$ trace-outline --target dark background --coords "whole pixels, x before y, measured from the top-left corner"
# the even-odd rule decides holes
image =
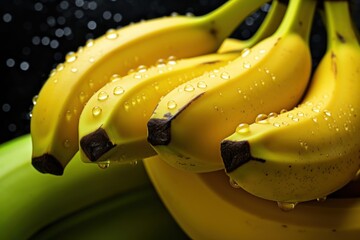
[[[2,40],[0,44],[0,82],[1,86],[0,103],[0,143],[4,142],[29,132],[30,120],[29,114],[32,106],[32,99],[39,91],[50,72],[58,63],[63,62],[65,54],[70,51],[76,51],[78,47],[84,45],[87,39],[97,37],[105,33],[107,29],[120,27],[130,23],[171,14],[175,12],[181,14],[192,13],[196,15],[202,15],[223,4],[226,0],[98,0],[65,0],[61,1],[49,0],[0,0],[0,36]],[[318,15],[316,16],[313,27],[311,41],[311,47],[315,67],[325,50],[326,46],[326,36],[324,28]],[[250,37],[260,24],[266,13],[266,8],[262,8],[250,16],[236,31],[232,36],[242,39]],[[351,8],[358,29],[360,25],[360,0],[351,0]]]

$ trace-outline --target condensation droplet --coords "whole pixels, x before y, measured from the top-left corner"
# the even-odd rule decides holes
[[[250,130],[250,128],[248,124],[246,123],[242,123],[238,125],[236,129],[236,132],[241,134],[248,133]]]
[[[137,72],[139,73],[143,73],[147,71],[147,67],[144,65],[140,65],[139,67],[138,65]]]
[[[139,73],[135,73],[133,77],[136,79],[141,79],[142,77],[143,76]]]
[[[201,89],[205,89],[207,86],[206,82],[202,81],[200,81],[197,83],[197,87]]]
[[[167,102],[167,108],[170,110],[175,109],[177,107],[177,103],[173,100],[171,100]]]
[[[226,80],[230,79],[230,74],[226,72],[222,72],[220,76],[222,79]]]
[[[325,196],[323,197],[315,199],[319,202],[325,202],[327,198],[327,196]]]
[[[281,124],[277,122],[273,123],[273,126],[278,128],[279,126],[280,128]]]
[[[313,107],[312,110],[313,112],[318,113],[320,112],[320,109],[316,107]]]
[[[282,109],[280,112],[280,114],[283,114],[287,112],[287,110],[286,109]]]
[[[165,60],[161,58],[162,59],[158,59],[156,63],[156,65],[158,68],[162,68],[166,66],[166,61]]]
[[[89,39],[89,41],[88,39],[85,45],[87,47],[92,47],[94,45],[95,41],[93,39]]]
[[[217,75],[213,72],[210,72],[208,76],[210,77],[208,78],[215,78],[216,76]]]
[[[268,121],[268,115],[264,114],[260,114],[256,117],[255,122],[255,123],[262,124],[270,123]]]
[[[123,106],[125,111],[129,111],[130,107],[130,106],[129,102],[125,102]]]
[[[114,87],[113,92],[114,95],[120,95],[124,93],[126,91],[122,88],[124,87],[119,86],[115,86],[117,87]]]
[[[184,87],[184,91],[189,92],[191,92],[195,90],[195,88],[190,84],[186,84]]]
[[[282,210],[285,211],[290,211],[294,209],[296,207],[297,203],[298,202],[277,202],[278,207]]]
[[[71,144],[70,140],[66,139],[65,141],[64,139],[63,145],[65,148],[69,148],[71,145]]]
[[[90,63],[94,63],[95,62],[95,58],[93,57],[91,57],[88,59]]]
[[[108,159],[107,161],[101,162],[99,162],[97,163],[99,168],[103,169],[107,169],[110,165],[110,161]]]
[[[98,93],[98,100],[101,101],[106,101],[104,100],[108,99],[109,96],[107,92],[103,91],[102,91]]]
[[[268,118],[274,118],[278,116],[278,114],[274,112],[270,112],[272,113],[269,113]]]
[[[76,53],[74,52],[70,52],[68,53],[67,53],[65,58],[66,62],[70,63],[75,61],[77,58]]]
[[[247,62],[244,62],[243,65],[244,68],[247,69],[251,68],[251,64]]]
[[[261,54],[263,54],[267,51],[264,49],[263,49],[259,50],[260,55]]]
[[[59,72],[63,70],[64,69],[64,65],[65,64],[61,63],[57,65],[56,70],[57,71]]]
[[[322,111],[324,112],[324,113],[327,117],[331,117],[331,112],[327,110]]]
[[[113,74],[110,78],[110,82],[112,82],[120,80],[121,78],[119,74]]]
[[[246,48],[242,50],[241,53],[241,57],[245,58],[246,57],[251,53],[251,50],[248,48]]]
[[[33,105],[37,105],[36,104],[38,100],[38,95],[34,95],[36,96],[33,96],[32,101]]]
[[[79,94],[79,98],[80,102],[84,103],[83,102],[85,101],[86,95],[84,91],[81,91]]]
[[[166,62],[170,65],[176,65],[177,64],[176,57],[172,56],[169,56],[168,58],[168,62]]]
[[[109,29],[106,33],[105,35],[107,39],[111,40],[115,40],[118,36],[118,34],[115,29]]]
[[[92,111],[92,115],[95,117],[99,116],[101,114],[102,110],[99,106],[94,106],[96,107],[93,107]]]
[[[72,114],[71,110],[67,110],[65,114],[65,116],[68,122],[69,120],[70,122],[72,115]]]
[[[72,69],[71,67],[71,72],[74,73],[78,72],[78,69],[74,67]]]
[[[236,188],[240,188],[240,187],[236,181],[234,179],[230,178],[229,181],[231,187]]]

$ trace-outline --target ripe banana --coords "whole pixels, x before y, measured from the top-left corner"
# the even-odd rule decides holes
[[[102,165],[110,164],[110,162],[136,161],[145,157],[157,155],[147,142],[147,133],[146,124],[161,97],[180,84],[213,69],[224,65],[239,55],[239,51],[225,54],[213,54],[192,58],[177,61],[172,59],[166,62],[161,60],[158,65],[148,69],[144,66],[140,66],[137,71],[122,78],[117,78],[103,87],[96,93],[90,99],[84,108],[79,121],[79,134],[81,159],[86,162],[98,162]]]
[[[0,187],[1,191],[0,198],[0,239],[28,239],[37,232],[49,226],[56,226],[61,219],[68,219],[82,211],[86,217],[86,211],[91,211],[92,207],[97,206],[98,211],[106,211],[108,207],[106,201],[116,197],[120,201],[131,201],[131,193],[137,191],[149,191],[152,187],[141,161],[136,165],[127,165],[115,166],[105,171],[100,170],[97,166],[83,164],[77,155],[69,165],[66,172],[61,178],[50,175],[43,175],[33,169],[29,161],[31,157],[31,140],[29,134],[0,146]],[[160,216],[166,216],[166,212],[157,205]],[[175,229],[174,222],[168,217],[169,228]],[[131,232],[130,228],[124,231],[124,235]],[[106,221],[97,218],[97,224]],[[151,196],[150,203],[154,204],[155,199]],[[132,219],[138,216],[129,213]],[[139,205],[147,205],[146,201]],[[131,227],[129,224],[122,227]],[[148,216],[150,219],[155,216]]]
[[[238,56],[240,51],[255,44],[275,31],[281,20],[286,10],[286,4],[275,0],[263,23],[253,37],[246,40],[226,39],[217,52],[230,52],[226,54],[216,54],[177,61],[170,59],[167,63],[161,60],[157,66],[148,69],[144,66],[140,66],[137,71],[121,79],[117,78],[100,89],[90,98],[81,115],[79,125],[79,134],[81,158],[86,162],[97,162],[104,167],[115,161],[134,161],[157,154],[149,145],[146,140],[147,134],[146,123],[160,98],[178,85],[209,71],[223,66],[229,61]],[[171,103],[168,107],[172,108]]]
[[[233,0],[226,3],[222,6],[207,15],[196,17],[177,16],[160,18],[138,23],[116,30],[110,30],[104,35],[95,40],[90,40],[76,53],[71,52],[66,57],[65,63],[58,65],[44,85],[39,94],[32,113],[31,132],[33,145],[32,162],[33,166],[42,173],[50,173],[56,175],[62,175],[65,167],[78,150],[78,136],[77,132],[79,116],[84,106],[93,93],[103,86],[113,74],[125,75],[129,70],[141,65],[153,65],[156,60],[174,55],[179,58],[196,56],[216,51],[225,38],[231,33],[246,16],[267,1],[263,0],[250,1],[244,0]]]
[[[165,205],[183,230],[188,234],[191,239],[243,239],[256,240],[260,239],[279,240],[288,240],[321,239],[336,240],[340,239],[357,240],[360,235],[360,198],[329,198],[323,202],[314,201],[301,204],[294,211],[281,211],[273,202],[256,197],[240,189],[236,189],[230,185],[228,178],[223,170],[206,173],[192,173],[173,168],[157,157],[152,157],[143,161],[149,176]]]
[[[225,139],[221,145],[222,155],[227,174],[242,188],[259,197],[271,200],[278,201],[280,205],[305,201],[324,197],[345,185],[354,178],[360,166],[360,142],[358,141],[360,132],[360,99],[359,95],[360,83],[360,47],[353,30],[347,1],[325,1],[326,24],[328,29],[328,50],[317,69],[304,99],[300,105],[292,110],[251,125],[241,125],[237,132]]]
[[[196,172],[212,171],[224,168],[219,148],[221,140],[231,133],[236,127],[239,121],[251,124],[259,112],[266,112],[279,111],[284,108],[290,108],[296,105],[302,96],[308,83],[311,69],[311,57],[307,41],[316,4],[315,0],[291,0],[284,18],[280,26],[274,34],[257,44],[253,48],[244,50],[239,57],[225,66],[180,85],[162,98],[148,123],[148,140],[162,159],[174,167]],[[168,108],[169,103],[176,107]]]

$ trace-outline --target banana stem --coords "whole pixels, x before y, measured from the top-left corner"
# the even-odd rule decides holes
[[[280,37],[284,35],[292,33],[296,33],[303,37],[304,40],[309,41],[309,38],[313,19],[317,3],[317,0],[290,0],[289,5],[284,18],[280,26],[274,35]]]
[[[199,18],[204,22],[213,24],[213,28],[216,30],[216,34],[217,38],[221,41],[225,39],[230,36],[230,35],[249,14],[256,10],[269,0],[230,0],[215,10]]]
[[[326,24],[327,28],[328,42],[328,49],[333,49],[336,45],[345,43],[350,44],[348,43],[359,45],[356,34],[353,28],[354,25],[351,18],[348,1],[325,1],[324,3]]]

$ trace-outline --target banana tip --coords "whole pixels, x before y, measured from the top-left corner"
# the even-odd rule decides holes
[[[64,168],[58,160],[53,156],[49,154],[45,154],[39,157],[34,157],[32,160],[32,164],[35,169],[42,173],[47,173],[60,176],[63,175]]]
[[[82,150],[87,157],[91,162],[95,162],[96,161],[104,154],[116,146],[116,145],[111,142],[105,130],[101,128],[100,128],[95,131],[83,137],[80,141],[80,146]]]
[[[254,158],[251,154],[250,149],[250,145],[248,141],[234,141],[226,140],[221,143],[221,154],[225,168],[226,172],[229,173],[240,167],[242,165],[250,161],[251,160],[259,161],[264,163],[266,161],[258,158]]]

